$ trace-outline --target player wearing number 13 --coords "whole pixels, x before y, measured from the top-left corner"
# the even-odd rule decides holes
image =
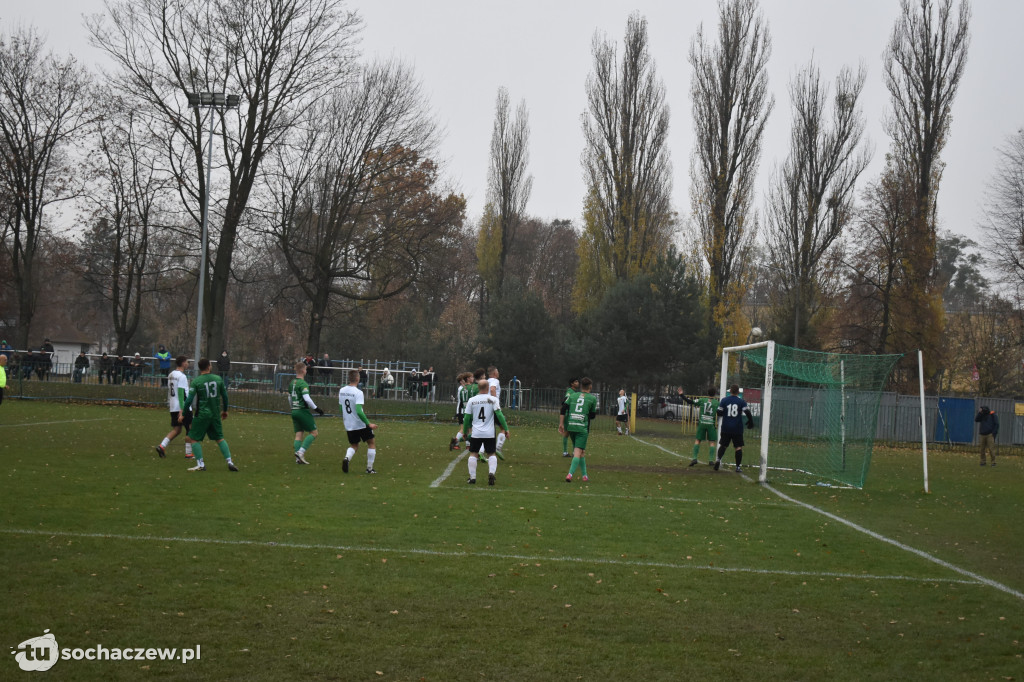
[[[738,396],[739,390],[738,385],[734,384],[730,388],[730,394],[721,400],[718,407],[717,414],[722,417],[721,428],[721,438],[714,469],[719,470],[722,459],[730,442],[734,445],[736,466],[736,472],[741,472],[742,450],[744,445],[743,430],[743,419],[745,415],[747,428],[754,428],[752,414],[745,401]]]
[[[304,456],[315,440],[318,434],[317,427],[312,415],[311,410],[322,416],[325,412],[315,404],[309,393],[309,386],[305,379],[308,368],[304,362],[299,362],[294,365],[295,377],[289,385],[288,395],[294,431],[293,452],[297,464],[308,464]]]
[[[367,442],[367,474],[377,474],[373,467],[376,455],[375,438],[374,432],[377,428],[376,424],[370,423],[363,410],[364,400],[364,394],[358,387],[360,378],[358,369],[353,369],[348,372],[348,385],[343,387],[339,391],[339,405],[347,433],[350,445],[343,460],[343,472],[348,474],[349,464],[360,442]]]
[[[205,471],[201,442],[206,436],[217,443],[230,471],[237,473],[238,469],[233,462],[229,447],[223,436],[222,420],[227,418],[228,399],[225,384],[220,376],[211,373],[211,364],[208,358],[201,358],[198,363],[199,375],[191,383],[190,389],[181,408],[183,412],[192,406],[193,402],[198,401],[191,427],[187,435],[187,442],[191,443],[196,465],[188,471]],[[183,413],[179,418],[179,423],[185,422]]]

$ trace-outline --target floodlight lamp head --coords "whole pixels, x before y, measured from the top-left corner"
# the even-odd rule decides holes
[[[201,98],[199,93],[186,91],[186,94],[189,106],[195,107],[201,105]]]
[[[240,95],[227,95],[226,107],[231,108],[237,108],[240,104],[241,99]]]

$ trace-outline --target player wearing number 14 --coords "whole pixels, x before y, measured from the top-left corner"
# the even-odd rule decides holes
[[[322,416],[325,412],[315,404],[309,393],[309,386],[305,379],[307,368],[305,362],[299,362],[294,365],[295,377],[289,385],[288,395],[294,431],[293,452],[297,464],[309,464],[304,456],[313,443],[318,434],[317,427],[312,415],[311,410]]]
[[[191,443],[196,465],[188,471],[205,471],[201,441],[207,437],[217,443],[230,471],[237,473],[238,469],[233,462],[228,444],[223,435],[222,420],[227,418],[228,399],[225,384],[220,376],[211,373],[211,364],[208,358],[201,358],[198,364],[200,374],[192,382],[184,403],[181,407],[183,412],[191,407],[194,401],[199,401],[186,441]],[[184,414],[180,414],[179,423],[184,423]]]

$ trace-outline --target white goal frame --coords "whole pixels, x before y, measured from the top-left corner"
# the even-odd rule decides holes
[[[722,361],[720,379],[720,396],[725,396],[728,388],[727,383],[728,378],[729,354],[763,347],[767,348],[765,368],[764,386],[762,390],[761,415],[760,461],[758,480],[762,484],[767,482],[768,445],[769,441],[774,367],[775,341],[764,341],[756,343],[738,346],[726,347],[722,349]],[[719,419],[719,434],[721,424]]]

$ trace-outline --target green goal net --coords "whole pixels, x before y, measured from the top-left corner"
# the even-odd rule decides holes
[[[902,355],[858,355],[809,351],[768,342],[723,349],[721,393],[724,397],[733,383],[741,387],[742,395],[754,414],[755,429],[745,432],[745,463],[755,463],[760,452],[760,481],[775,480],[799,484],[837,484],[863,488],[870,465],[882,391],[893,368]]]

